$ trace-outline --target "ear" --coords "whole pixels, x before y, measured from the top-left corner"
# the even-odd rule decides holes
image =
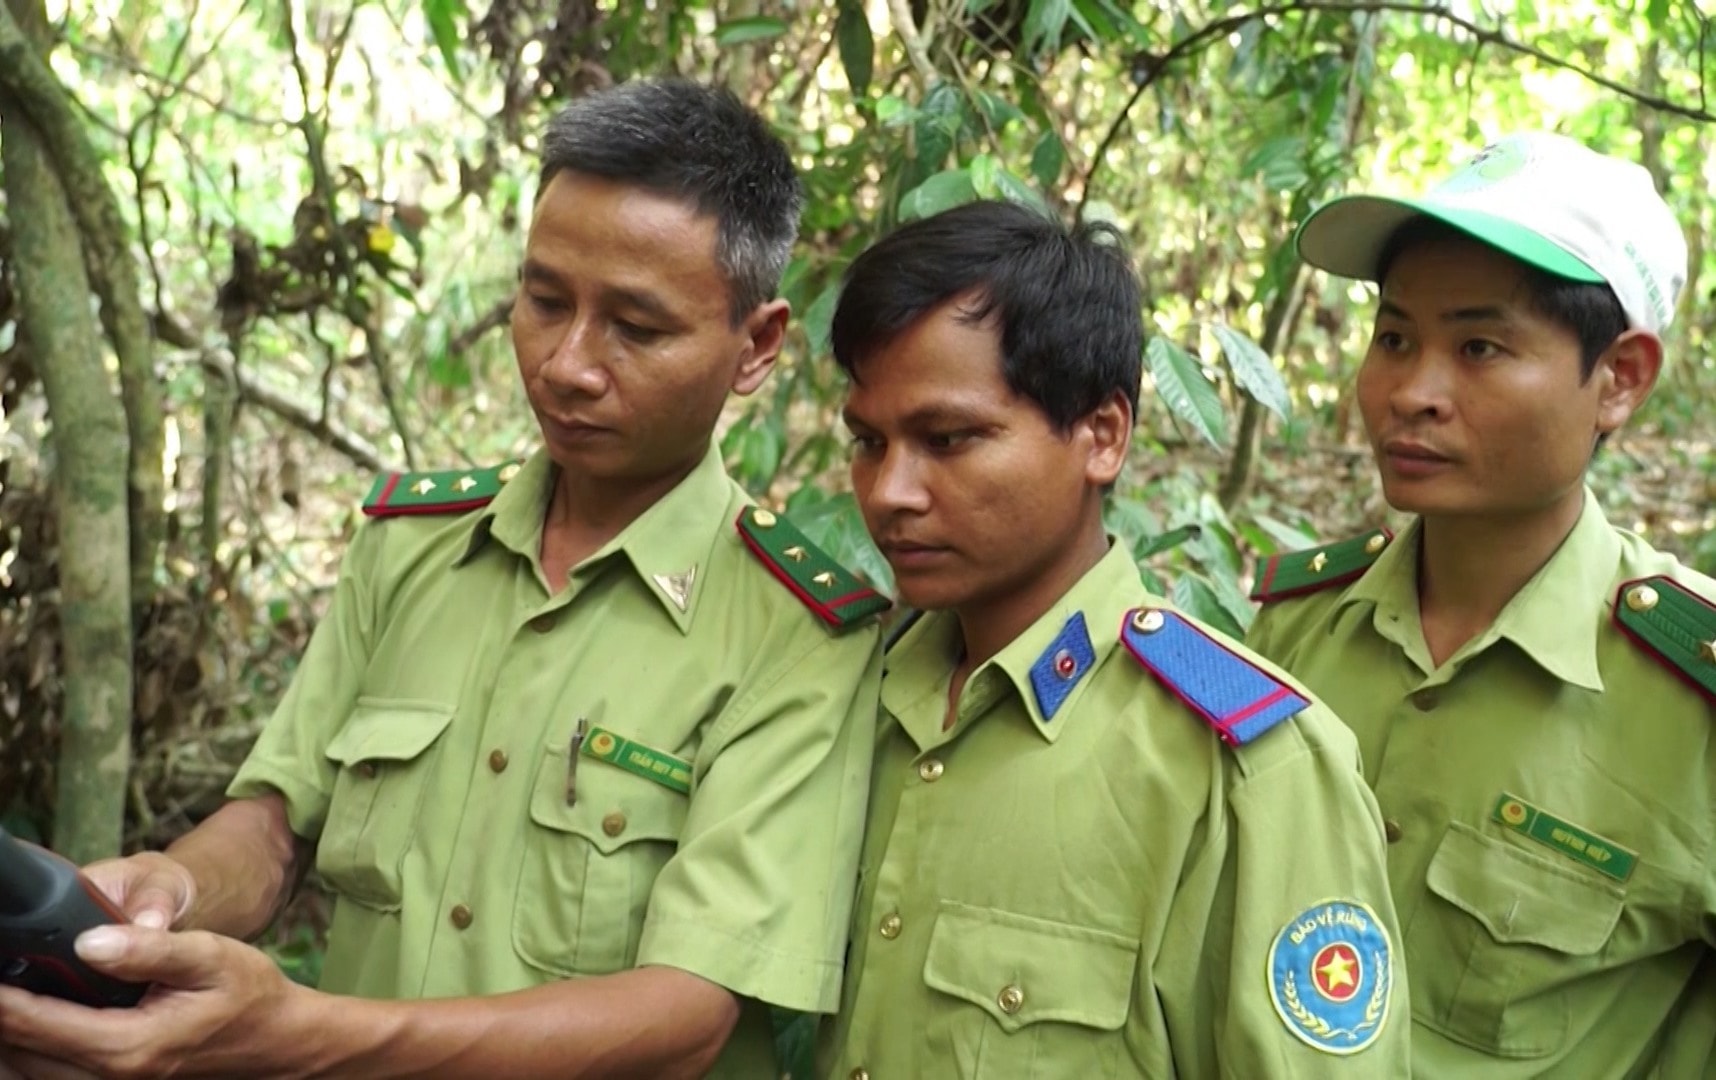
[[[1650,395],[1660,373],[1662,361],[1662,344],[1655,335],[1643,330],[1629,330],[1616,339],[1599,359],[1592,377],[1600,380],[1596,430],[1601,434],[1608,434],[1620,428]]]
[[[784,342],[785,329],[790,315],[790,303],[783,299],[777,299],[760,305],[747,316],[743,325],[746,344],[732,384],[733,392],[742,396],[751,394],[759,388],[774,365]]]
[[[1106,487],[1117,479],[1124,465],[1133,431],[1133,410],[1125,396],[1116,391],[1077,423],[1078,432],[1088,440],[1085,474],[1088,482],[1097,487]]]

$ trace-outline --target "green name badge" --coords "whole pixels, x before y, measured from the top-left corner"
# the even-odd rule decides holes
[[[1493,820],[1617,881],[1624,882],[1629,878],[1637,862],[1637,853],[1553,815],[1505,791],[1498,799],[1493,812]]]
[[[591,726],[580,748],[580,755],[606,762],[682,794],[689,794],[691,785],[691,762],[626,738],[599,726]]]

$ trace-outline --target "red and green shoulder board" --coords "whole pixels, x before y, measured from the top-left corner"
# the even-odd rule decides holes
[[[1636,643],[1712,702],[1716,704],[1716,605],[1665,575],[1624,583],[1618,590],[1613,607],[1615,623]]]
[[[487,505],[520,470],[520,462],[510,462],[497,466],[480,469],[461,469],[391,473],[377,477],[363,505],[363,513],[373,517],[459,513]]]
[[[1373,564],[1393,539],[1393,533],[1386,528],[1378,528],[1360,536],[1311,549],[1272,556],[1261,565],[1251,597],[1254,601],[1269,602],[1318,591],[1355,580]]]
[[[744,542],[766,568],[820,618],[835,630],[844,630],[888,609],[892,602],[813,544],[788,519],[760,507],[749,507],[741,512],[735,524]]]

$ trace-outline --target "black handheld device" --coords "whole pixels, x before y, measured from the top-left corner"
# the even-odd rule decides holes
[[[75,955],[74,943],[79,933],[97,926],[127,922],[114,905],[72,863],[44,849],[21,842],[0,828],[0,982],[34,992],[96,1007],[127,1007],[135,1005],[147,991],[144,985],[123,982],[92,969]]]

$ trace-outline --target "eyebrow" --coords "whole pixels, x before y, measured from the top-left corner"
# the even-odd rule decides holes
[[[684,321],[662,299],[649,291],[620,287],[609,287],[604,289],[604,298],[613,303],[639,311],[647,316],[676,325]],[[521,279],[528,283],[536,283],[562,289],[566,288],[566,279],[558,272],[545,264],[532,259],[525,259],[521,269]]]
[[[1457,323],[1476,322],[1512,322],[1506,309],[1492,305],[1453,309],[1442,313],[1439,317],[1440,321]],[[1401,307],[1387,300],[1379,300],[1378,313],[1411,322],[1411,316]]]
[[[934,403],[909,412],[902,420],[900,426],[907,429],[919,429],[933,427],[987,427],[992,424],[978,412],[957,406]],[[842,419],[849,428],[854,426],[871,427],[870,423],[848,406],[842,410]]]

